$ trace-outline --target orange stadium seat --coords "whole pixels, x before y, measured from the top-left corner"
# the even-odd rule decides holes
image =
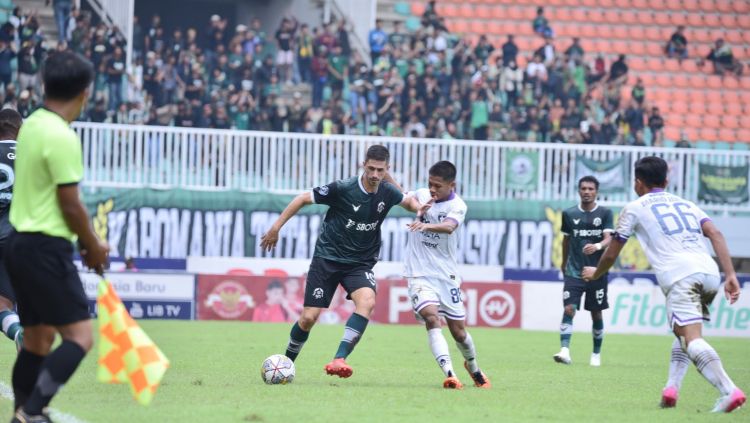
[[[750,12],[750,3],[749,3],[745,1],[733,1],[732,4],[733,10],[738,13],[746,13]]]
[[[688,94],[685,90],[674,90],[670,91],[670,98],[672,101],[689,102],[690,100]]]
[[[722,123],[722,127],[732,129],[736,129],[740,128],[740,123],[735,115],[727,115],[729,114],[722,116],[721,123]]]
[[[680,136],[681,129],[676,126],[672,126],[671,122],[670,125],[665,127],[664,131],[664,135],[666,139],[674,141],[679,140]]]
[[[694,73],[699,72],[699,70],[695,61],[690,59],[686,59],[688,60],[683,60],[681,64],[681,68],[686,72],[689,73]]]
[[[739,83],[743,90],[750,90],[750,78],[749,80],[748,76],[745,76],[740,79]]]
[[[715,3],[715,7],[720,11],[726,13],[731,13],[733,10],[732,3],[742,2],[746,2],[746,0],[733,0],[735,1],[727,0],[715,0],[714,3]]]
[[[589,9],[587,15],[587,19],[589,22],[596,23],[604,23],[605,21],[604,11],[600,9]]]
[[[655,26],[649,26],[645,27],[644,35],[646,39],[654,41],[660,41],[661,39],[661,35],[659,27]]]
[[[737,132],[733,129],[723,128],[721,128],[718,133],[718,139],[722,141],[725,141],[734,142],[736,138],[735,132]]]
[[[728,103],[740,103],[741,100],[738,92],[734,90],[730,91],[725,91],[721,93],[720,99]]]
[[[597,7],[599,4],[600,3],[596,0],[582,0],[581,3],[582,5],[587,7],[590,8]]]
[[[695,13],[691,13],[687,14],[688,25],[695,27],[703,26],[703,20],[701,14]]]
[[[641,9],[650,9],[651,7],[648,0],[632,0],[630,5],[634,8]]]
[[[475,19],[471,19],[469,24],[469,28],[473,33],[478,34],[486,34],[487,31],[487,27],[484,20]]]
[[[728,90],[735,90],[740,89],[740,82],[737,78],[733,77],[725,77],[722,82],[723,82],[723,87]]]
[[[664,70],[665,70],[672,73],[679,72],[681,71],[681,67],[680,64],[677,59],[666,59],[664,62]]]
[[[699,132],[699,136],[700,140],[707,141],[717,141],[718,139],[717,135],[718,135],[716,130],[712,128],[702,128]]]
[[[506,8],[502,6],[496,5],[494,5],[490,10],[492,17],[496,19],[503,19],[507,18]]]
[[[674,113],[685,114],[688,112],[688,104],[687,104],[683,102],[671,102],[669,109]]]
[[[491,17],[491,12],[489,7],[484,5],[479,5],[474,8],[475,13],[475,17],[477,17],[483,19],[490,19]]]
[[[728,29],[732,29],[738,26],[737,19],[735,15],[733,14],[723,14],[721,15],[720,16],[721,26]]]
[[[458,17],[459,15],[458,8],[454,4],[439,2],[436,6],[436,10],[438,14],[447,17],[445,18]]]
[[[665,25],[670,25],[670,14],[667,12],[664,11],[660,12],[655,12],[654,15],[654,23],[658,25],[667,26]]]
[[[706,128],[708,128],[717,129],[721,127],[721,123],[720,119],[718,115],[708,113],[703,116],[702,125]]]
[[[466,18],[474,18],[475,16],[474,17],[475,10],[473,6],[469,4],[462,4],[459,9],[459,15]]]
[[[692,102],[704,102],[706,98],[706,93],[702,90],[695,89],[695,87],[691,85],[692,89],[688,91],[689,101]]]
[[[565,8],[560,10],[565,10],[568,15],[567,19],[561,17],[560,20],[570,20],[578,22],[587,22],[588,18],[585,10],[581,8],[569,9]]]
[[[723,86],[721,78],[717,75],[708,75],[706,79],[708,87],[714,89],[719,89]]]
[[[663,43],[657,42],[651,41],[653,42],[648,42],[644,44],[647,54],[652,56],[661,57],[665,54],[664,53]]]
[[[702,103],[692,102],[693,103],[689,103],[688,107],[689,113],[699,116],[704,114],[706,111],[706,103]]]
[[[683,0],[682,3],[682,7],[686,10],[692,11],[696,11],[700,10],[700,7],[699,0]]]
[[[680,88],[687,88],[690,86],[688,77],[685,74],[679,73],[672,75],[672,82],[673,86]]]
[[[660,10],[669,9],[668,5],[668,1],[671,1],[669,0],[653,0],[648,2],[649,4],[648,8],[649,7],[655,10]]]
[[[573,13],[572,15],[571,10],[566,7],[561,7],[552,11],[552,16],[554,16],[556,20],[565,22],[573,20]]]
[[[686,25],[687,23],[687,16],[683,13],[678,12],[674,12],[669,15],[669,20],[672,26]]]
[[[632,10],[623,10],[620,14],[620,22],[629,25],[635,24],[639,23],[638,16],[636,12]],[[642,24],[644,24],[643,22],[639,22]]]
[[[507,16],[511,19],[519,20],[524,19],[523,12],[519,7],[515,6],[511,6],[506,9],[507,13]]]
[[[702,89],[706,88],[707,85],[705,76],[701,74],[693,74],[689,76],[690,80],[690,86],[696,89]]]
[[[690,127],[685,127],[684,130],[686,137],[689,141],[694,142],[698,139],[698,131],[696,128]]]
[[[619,22],[619,13],[618,11],[609,9],[610,10],[605,10],[604,15],[604,21],[613,24],[615,24]]]
[[[622,39],[629,39],[629,34],[628,27],[624,25],[616,25],[612,26],[613,33],[613,37],[615,38]]]
[[[746,129],[744,128],[736,131],[736,141],[746,143],[750,143],[750,129]]]
[[[638,10],[635,12],[637,17],[635,23],[643,25],[650,25],[655,23],[654,18],[654,13],[649,10]]]
[[[750,90],[744,90],[739,93],[741,99],[741,103],[742,103],[749,106],[745,106],[750,108]],[[750,127],[750,125],[747,126]]]
[[[412,14],[416,16],[421,16],[425,13],[426,5],[422,2],[413,2],[411,3],[411,7],[410,9]]]
[[[745,29],[750,29],[750,14],[745,13],[737,16],[737,19],[739,26]]]

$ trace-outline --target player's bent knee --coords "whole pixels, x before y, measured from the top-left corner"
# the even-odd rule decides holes
[[[566,305],[564,309],[564,313],[571,317],[574,317],[576,313],[576,307],[572,305]]]
[[[441,326],[441,322],[439,316],[436,314],[428,314],[424,315],[421,316],[424,320],[427,328],[429,329],[433,329],[440,328]]]
[[[320,309],[304,309],[298,321],[299,325],[303,330],[308,331],[315,325],[320,314]]]

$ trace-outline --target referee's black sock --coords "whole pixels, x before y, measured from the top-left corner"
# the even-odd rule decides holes
[[[37,355],[25,349],[21,349],[14,364],[12,376],[12,382],[15,400],[14,401],[14,411],[25,404],[33,389],[45,358],[44,356]]]
[[[42,409],[46,407],[62,385],[66,383],[75,371],[84,357],[86,353],[83,348],[76,343],[65,339],[60,346],[46,358],[42,367],[33,390],[24,406],[24,410],[31,415],[38,415],[42,413]]]

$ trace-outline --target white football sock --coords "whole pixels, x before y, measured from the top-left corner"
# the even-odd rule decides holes
[[[701,337],[692,341],[688,346],[687,351],[688,355],[693,362],[700,373],[715,387],[724,395],[730,394],[736,387],[724,370],[720,359],[716,351]]]
[[[679,339],[675,338],[672,346],[669,370],[668,379],[666,387],[674,387],[679,391],[683,380],[689,367],[690,361],[687,353],[683,350]]]
[[[436,361],[446,376],[454,376],[455,374],[453,370],[452,363],[447,342],[440,328],[428,329],[428,339],[432,353]]]
[[[467,363],[470,371],[473,373],[479,371],[479,366],[476,360],[476,353],[474,344],[471,335],[466,331],[466,337],[463,342],[456,341],[456,345],[461,352]]]

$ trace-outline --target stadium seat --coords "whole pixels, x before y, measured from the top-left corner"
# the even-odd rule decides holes
[[[426,7],[425,3],[421,2],[411,2],[411,14],[415,16],[421,16],[424,14]]]
[[[714,148],[713,147],[713,143],[706,140],[700,140],[695,143],[696,148],[698,149],[702,149],[706,150]]]
[[[698,27],[703,26],[703,22],[702,15],[697,13],[688,13],[687,16],[688,25],[692,27]]]
[[[699,0],[683,0],[682,2],[682,6],[685,10],[694,11],[699,11],[700,7]]]
[[[674,12],[669,14],[669,20],[671,25],[673,26],[686,25],[687,23],[687,17],[684,13],[678,12]]]
[[[739,116],[743,114],[744,112],[742,104],[738,102],[727,102],[725,106],[725,111],[727,115],[734,116]]]
[[[750,128],[744,128],[737,130],[736,135],[737,140],[740,142],[746,143],[750,144]]]
[[[714,114],[713,114],[708,113],[703,116],[702,125],[706,128],[713,129],[717,129],[721,127],[721,122],[719,116]]]
[[[646,25],[651,25],[655,23],[654,14],[649,10],[638,10],[634,13],[636,13],[636,19],[635,24]]]
[[[682,114],[686,114],[688,111],[688,106],[686,103],[682,102],[671,102],[669,109],[674,113]]]
[[[734,138],[733,134],[731,135],[727,138],[725,138],[726,134],[723,134],[723,131],[719,133],[719,138],[723,141],[717,141],[713,143],[714,149],[719,150],[730,150],[732,145],[728,142],[723,140],[733,140]]]
[[[654,14],[654,18],[653,20],[656,25],[666,26],[671,24],[671,21],[670,14],[666,12],[655,12]]]
[[[714,0],[715,6],[719,11],[726,13],[731,13],[733,10],[732,3],[747,1],[745,0],[734,1],[728,0]]]
[[[739,140],[736,140],[732,145],[733,150],[738,151],[750,151],[750,144],[748,144]]]
[[[675,140],[679,139],[680,135],[680,129],[674,126],[670,125],[665,127],[664,131],[665,143],[665,147],[666,145],[666,141],[669,140],[673,143],[675,142],[670,140]]]
[[[733,2],[732,3],[732,7],[735,12],[739,14],[745,14],[749,12],[750,12],[750,3],[749,3],[745,1],[735,1]]]
[[[676,146],[676,142],[671,139],[665,138],[662,143],[664,148],[673,148]]]
[[[410,32],[414,32],[421,28],[421,24],[420,19],[415,16],[410,16],[412,17],[407,18],[405,22],[405,26],[408,31]]]
[[[470,4],[465,4],[465,3],[460,6],[459,7],[459,16],[466,18],[473,18],[474,16],[474,7]]]
[[[687,76],[681,73],[677,73],[672,76],[672,82],[673,86],[680,88],[688,88],[689,86],[689,80]]]
[[[702,128],[699,132],[699,138],[704,141],[716,141],[718,136],[717,132],[715,128]]]
[[[412,13],[410,4],[406,2],[401,1],[394,4],[394,12],[400,15],[405,16],[410,16]]]
[[[720,27],[721,25],[721,21],[718,14],[713,13],[707,13],[703,15],[703,21],[705,26],[714,27]]]

